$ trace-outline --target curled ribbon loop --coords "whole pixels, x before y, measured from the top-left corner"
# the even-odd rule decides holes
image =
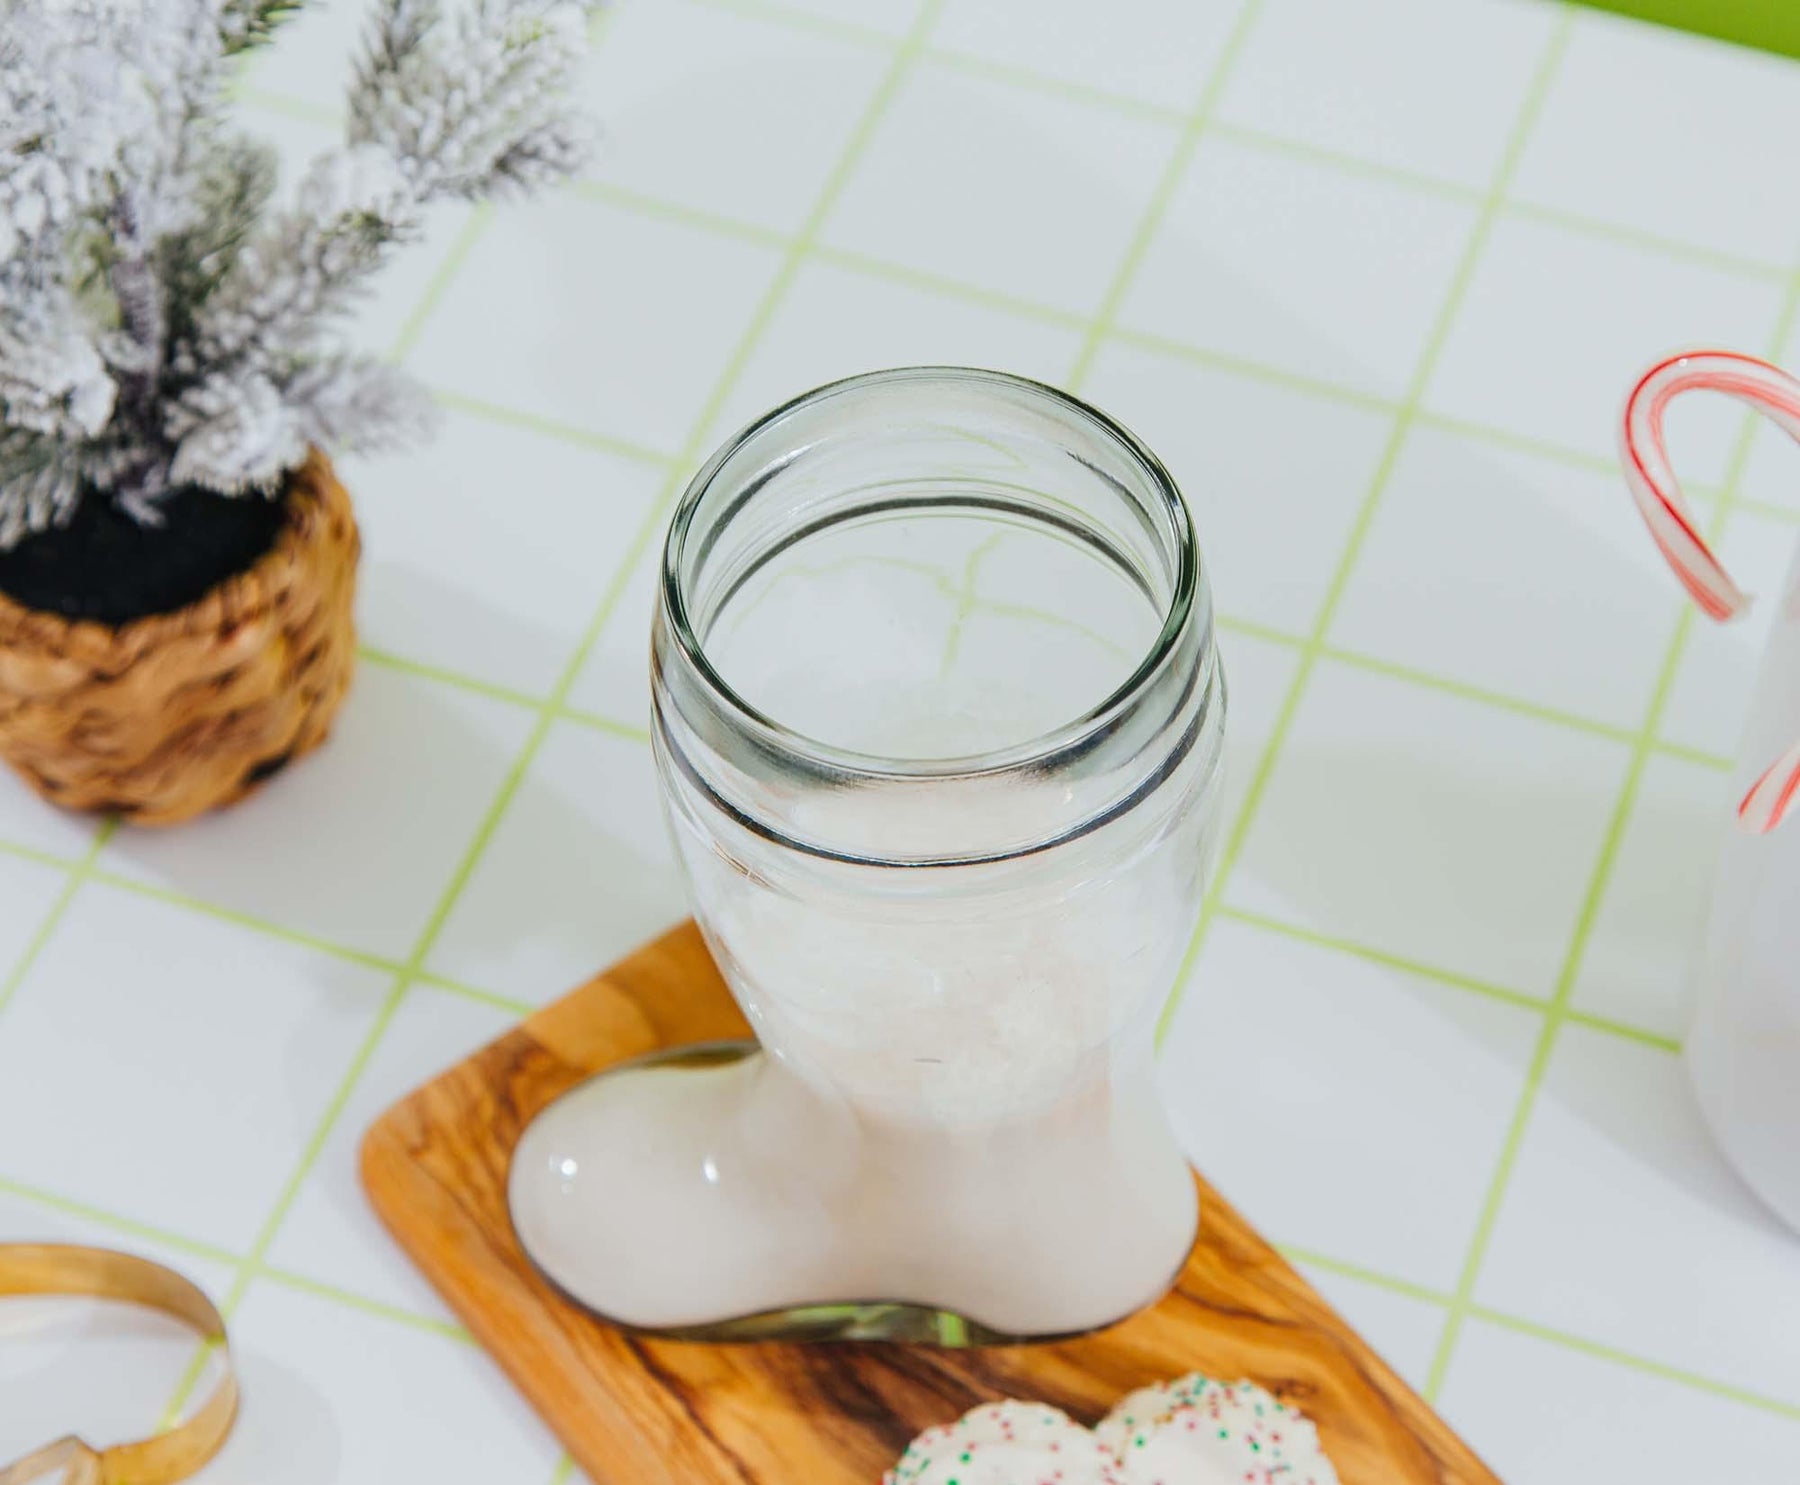
[[[1691,510],[1668,458],[1663,423],[1668,402],[1686,390],[1723,392],[1762,413],[1800,442],[1800,381],[1766,361],[1735,352],[1707,350],[1672,356],[1647,370],[1628,397],[1621,427],[1621,454],[1628,485],[1651,534],[1684,588],[1707,616],[1722,623],[1743,616],[1750,604],[1694,524]],[[1738,816],[1744,827],[1760,834],[1775,828],[1800,795],[1800,746],[1799,742],[1760,776],[1739,805]]]
[[[235,1420],[239,1400],[221,1315],[203,1292],[185,1278],[148,1260],[108,1250],[66,1245],[0,1244],[0,1298],[25,1295],[67,1295],[118,1300],[157,1309],[193,1327],[204,1339],[219,1346],[226,1362],[220,1379],[210,1395],[183,1424],[149,1439],[96,1450],[72,1435],[55,1441],[0,1469],[0,1485],[59,1480],[66,1485],[172,1485],[194,1473],[219,1451]]]

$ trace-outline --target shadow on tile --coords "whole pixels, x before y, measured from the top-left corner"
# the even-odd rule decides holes
[[[685,915],[685,897],[666,837],[651,752],[647,745],[563,720],[549,734],[432,951],[431,968],[469,983],[538,1004],[556,998]]]
[[[122,829],[101,858],[106,868],[327,941],[404,960],[420,938],[490,810],[535,718],[531,710],[414,675],[364,664],[331,736],[319,750],[293,763],[242,804],[164,832]]]

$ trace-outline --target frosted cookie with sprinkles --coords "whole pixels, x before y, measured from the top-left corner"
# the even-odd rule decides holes
[[[1123,1485],[1339,1485],[1337,1474],[1321,1447],[1313,1423],[1263,1389],[1249,1382],[1223,1383],[1193,1374],[1129,1394],[1096,1429],[1096,1436],[1117,1461]]]
[[[935,1426],[922,1433],[883,1478],[883,1485],[1125,1485],[1124,1477],[1096,1435],[1055,1408],[1009,1400],[977,1408],[955,1423]]]

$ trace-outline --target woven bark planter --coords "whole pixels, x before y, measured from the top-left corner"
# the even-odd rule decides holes
[[[71,809],[113,811],[136,824],[167,825],[236,800],[325,737],[350,681],[356,648],[352,609],[359,539],[348,496],[323,455],[315,451],[288,481],[283,525],[272,548],[241,573],[226,579],[185,608],[112,627],[26,608],[0,593],[0,755],[45,798]]]

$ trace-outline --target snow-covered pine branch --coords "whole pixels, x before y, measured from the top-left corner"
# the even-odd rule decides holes
[[[583,8],[566,0],[476,0],[473,9],[448,20],[433,0],[385,0],[378,16],[374,39],[350,93],[350,139],[380,146],[398,160],[422,197],[448,195],[475,198],[516,185],[537,185],[578,168],[587,144],[584,124],[564,99],[584,51],[586,19]]]
[[[428,422],[429,401],[394,368],[344,353],[333,335],[373,273],[418,232],[433,200],[517,194],[569,176],[584,159],[588,130],[565,100],[586,45],[588,7],[570,0],[469,0],[459,9],[431,0],[380,0],[349,90],[347,139],[306,170],[288,206],[271,208],[274,168],[269,151],[226,127],[223,98],[231,55],[267,43],[302,0],[0,0],[0,549],[68,515],[91,491],[152,522],[161,496],[187,483],[226,492],[274,491],[310,447],[373,450],[418,437]]]

